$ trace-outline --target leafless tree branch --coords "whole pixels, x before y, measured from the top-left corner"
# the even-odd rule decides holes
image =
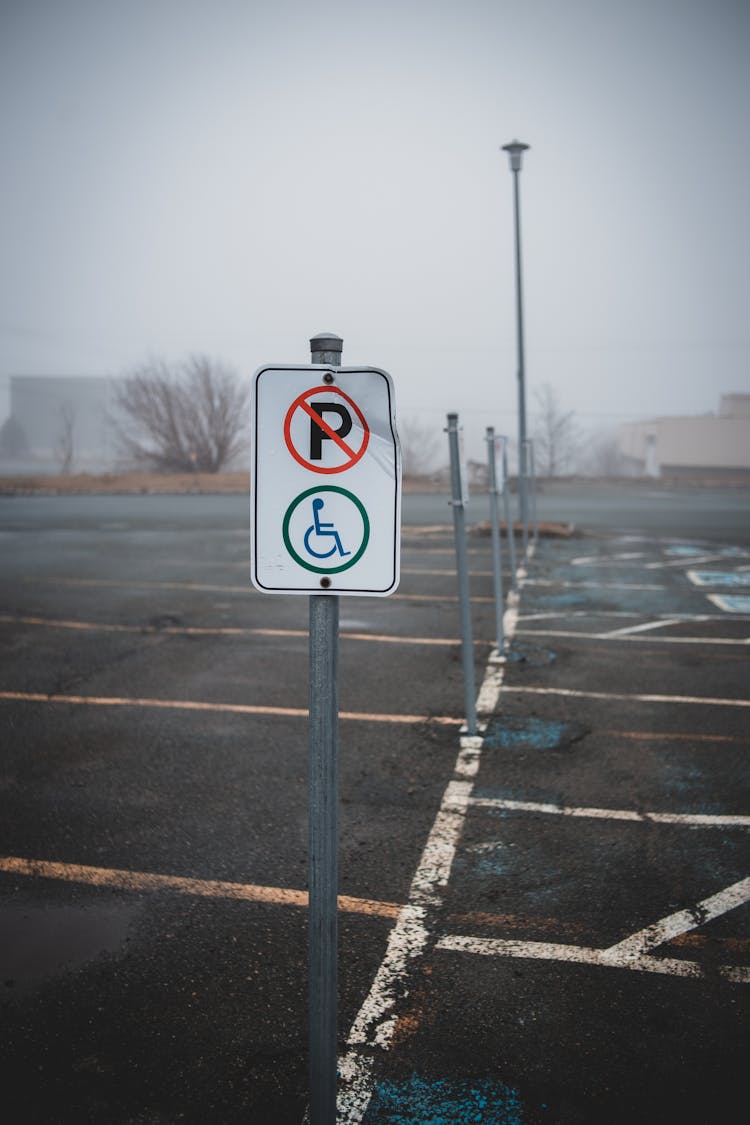
[[[169,472],[196,471],[214,473],[230,465],[245,447],[248,419],[249,386],[242,384],[232,370],[202,355],[193,355],[181,364],[171,367],[162,361],[148,363],[124,378],[115,391],[115,429],[124,452],[135,463],[156,471]]]

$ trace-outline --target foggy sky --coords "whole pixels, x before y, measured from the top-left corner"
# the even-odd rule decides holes
[[[529,144],[521,176],[527,390],[531,412],[536,389],[548,382],[585,425],[609,425],[625,417],[715,411],[721,392],[750,392],[750,223],[750,5],[744,0],[524,0],[329,0],[211,0],[0,0],[0,134],[4,162],[1,185],[0,416],[11,374],[120,374],[153,355],[177,360],[194,351],[210,354],[249,375],[264,362],[309,363],[308,338],[324,330],[344,336],[344,363],[385,367],[395,379],[398,413],[444,425],[445,411],[457,410],[467,431],[512,430],[517,403],[512,178],[501,145],[517,137]]]

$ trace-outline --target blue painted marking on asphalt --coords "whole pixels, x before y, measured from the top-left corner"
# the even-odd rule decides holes
[[[553,663],[556,659],[556,654],[551,650],[542,646],[514,640],[510,649],[505,654],[506,661],[516,663],[528,663],[536,666]]]
[[[401,1081],[381,1080],[377,1085],[364,1119],[364,1125],[378,1125],[386,1121],[391,1125],[491,1125],[525,1125],[519,1094],[508,1086],[488,1080],[461,1081],[457,1079],[439,1079],[412,1074],[410,1078]]]
[[[678,557],[685,556],[701,555],[706,553],[706,549],[691,545],[682,544],[668,547],[664,552],[666,555]]]
[[[727,612],[744,613],[750,613],[750,595],[722,595],[715,603]]]
[[[557,749],[563,741],[577,730],[572,724],[560,721],[545,720],[535,716],[519,719],[501,719],[491,724],[484,736],[484,746],[490,749],[514,749],[522,747],[537,750]]]
[[[533,604],[552,608],[555,607],[566,607],[585,604],[589,601],[588,595],[581,593],[571,592],[557,595],[538,595],[532,596]]]
[[[695,570],[690,573],[691,580],[700,586],[719,587],[750,587],[750,572],[721,571],[707,570]]]

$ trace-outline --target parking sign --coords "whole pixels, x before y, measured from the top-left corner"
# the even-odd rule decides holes
[[[251,465],[251,574],[253,585],[262,592],[386,596],[396,589],[399,579],[401,462],[395,423],[393,383],[388,373],[377,368],[264,366],[254,375]]]

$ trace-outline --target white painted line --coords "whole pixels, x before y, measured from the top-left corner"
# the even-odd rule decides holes
[[[659,569],[676,568],[716,561],[722,559],[721,554],[705,554],[707,555],[684,557],[673,560],[648,563],[644,565],[644,569]]]
[[[593,618],[600,617],[622,619],[642,619],[645,614],[641,611],[621,611],[589,609],[570,610],[564,607],[557,610],[549,610],[519,615],[519,622],[565,618]],[[695,623],[714,622],[723,620],[723,615],[714,613],[706,613],[696,614],[677,613],[673,614],[652,614],[652,620],[667,619],[682,623]],[[750,607],[746,613],[750,619]],[[713,595],[707,595],[712,600]]]
[[[750,968],[733,966],[720,966],[706,972],[699,963],[683,960],[642,956],[636,960],[613,961],[604,950],[560,944],[528,942],[449,935],[438,941],[435,949],[502,957],[542,959],[559,962],[570,962],[692,978],[711,977],[714,972],[732,983],[750,983]]]
[[[491,798],[470,797],[469,804],[473,807],[501,810],[539,813],[572,817],[627,821],[642,823],[660,823],[698,827],[735,827],[750,828],[750,816],[741,815],[644,812],[606,808],[571,807],[548,803],[532,802]]]
[[[695,978],[710,977],[716,972],[733,983],[750,983],[750,968],[742,966],[725,966],[704,968],[697,962],[648,956],[649,951],[685,933],[695,929],[750,900],[750,878],[746,878],[687,909],[668,916],[606,949],[599,949],[561,944],[478,938],[449,934],[437,943],[436,949],[494,956],[540,959],[591,964],[609,968],[617,968]]]
[[[605,955],[610,961],[634,960],[678,936],[693,930],[750,900],[750,876],[701,901],[688,909],[674,913],[634,934],[606,950]]]
[[[576,566],[600,565],[605,566],[614,566],[621,562],[629,562],[639,560],[647,557],[645,552],[625,552],[605,557],[596,555],[592,556],[579,556],[570,560],[570,564]]]
[[[629,702],[649,702],[679,704],[690,704],[710,706],[750,707],[750,699],[734,699],[638,693],[631,694],[589,691],[573,689],[540,687],[513,685],[502,685],[502,692],[521,693],[601,700],[609,701],[614,700]]]
[[[346,1053],[339,1061],[340,1080],[337,1107],[337,1125],[358,1125],[364,1117],[372,1095],[376,1052],[389,1050],[396,1025],[395,1003],[405,994],[410,970],[416,960],[423,955],[430,939],[432,914],[442,904],[442,893],[449,879],[457,845],[462,833],[481,756],[482,738],[477,736],[463,736],[452,778],[445,789],[440,807],[412,882],[407,903],[400,912],[388,939],[384,958],[349,1033]],[[494,708],[500,697],[504,666],[488,663],[477,701],[477,713]],[[510,644],[518,621],[518,596],[508,597],[504,620],[505,635]]]
[[[617,631],[606,633],[594,633],[579,631],[522,629],[520,636],[554,637],[587,640],[663,644],[682,644],[744,646],[750,645],[750,637],[743,638],[668,636],[657,636],[631,635],[627,632]]]
[[[750,576],[735,570],[731,571],[708,571],[688,570],[687,575],[688,579],[695,585],[701,587],[735,587],[746,588],[750,583]]]
[[[648,621],[639,625],[627,626],[602,634],[602,637],[610,637],[625,636],[629,634],[635,634],[669,626],[679,623],[679,619],[674,617]]]
[[[591,589],[656,591],[666,589],[665,584],[645,583],[608,583],[592,581],[559,581],[543,579],[528,579],[525,584],[529,586],[559,587],[566,589]]]
[[[715,593],[706,595],[709,601],[710,601],[723,611],[737,615],[750,613],[750,595],[721,595]]]

